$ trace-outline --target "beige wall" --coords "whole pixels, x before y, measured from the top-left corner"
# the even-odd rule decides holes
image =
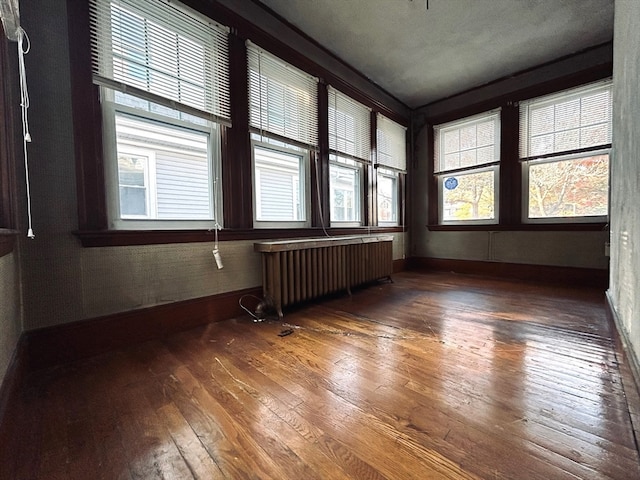
[[[604,252],[604,245],[608,237],[607,232],[555,232],[497,231],[481,232],[430,232],[415,246],[419,256],[448,259],[488,261],[523,264],[546,265],[585,268],[606,269],[608,260]]]
[[[0,385],[4,377],[8,366],[13,356],[21,330],[19,288],[19,274],[16,253],[11,253],[0,258]]]
[[[620,320],[622,333],[627,339],[637,366],[640,365],[640,137],[639,132],[640,116],[640,34],[637,23],[640,16],[640,3],[636,0],[615,0],[614,50],[614,99],[613,152],[611,164],[611,264],[609,298]]]

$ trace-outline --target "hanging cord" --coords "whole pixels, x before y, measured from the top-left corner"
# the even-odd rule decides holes
[[[254,323],[257,322],[261,322],[265,319],[259,317],[253,312],[243,305],[242,301],[246,298],[249,297],[258,300],[258,302],[262,302],[264,300],[252,294],[245,294],[240,297],[238,301],[239,306],[250,315],[253,319]]]
[[[214,231],[214,248],[212,252],[218,269],[223,269],[224,267],[219,250],[219,231],[222,228],[218,221],[219,214],[217,205],[218,185],[218,179],[217,174],[214,179],[213,188],[213,203],[214,219],[214,223],[213,227],[208,230],[209,232]]]
[[[214,227],[213,225],[214,233],[214,250],[217,251],[219,250],[219,244],[218,231],[222,228],[218,221],[219,214],[218,209],[218,204],[217,200],[218,194],[218,188],[219,180],[217,174],[214,180],[213,204],[214,216]]]
[[[316,189],[318,205],[319,215],[321,223],[322,228],[324,233],[328,238],[331,235],[326,231],[323,213],[321,194],[320,196],[319,174],[318,165],[319,155],[315,155],[314,162],[315,171]]]
[[[19,71],[20,83],[22,123],[23,135],[23,149],[25,169],[25,176],[27,203],[28,225],[27,237],[31,239],[36,238],[32,228],[31,202],[28,163],[28,156],[27,143],[31,142],[31,138],[29,130],[28,117],[27,111],[29,107],[29,99],[26,76],[26,70],[24,62],[24,55],[28,54],[30,50],[30,41],[28,35],[20,26],[18,32],[18,49]],[[26,40],[26,45],[23,41]]]

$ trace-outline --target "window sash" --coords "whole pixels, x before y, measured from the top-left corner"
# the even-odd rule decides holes
[[[308,166],[308,152],[301,149],[282,146],[264,142],[252,141],[252,156],[253,170],[254,226],[279,228],[308,226],[309,212],[309,203],[308,194],[309,190],[307,170]],[[292,163],[293,158],[298,161]]]
[[[219,119],[228,123],[230,118],[229,70],[228,34],[227,29],[213,23],[208,19],[177,2],[165,0],[91,0],[90,23],[94,83],[139,96],[178,109],[184,108]]]
[[[377,168],[377,183],[378,225],[383,226],[391,226],[399,224],[398,213],[398,202],[399,174],[395,171]],[[386,182],[390,182],[390,191],[384,192],[382,186]],[[383,218],[386,214],[386,212],[390,212],[387,218]]]
[[[318,79],[296,68],[249,42],[247,48],[249,84],[249,122],[251,127],[260,132],[267,132],[314,147],[318,145]]]
[[[612,87],[610,79],[553,94],[528,100],[520,103],[520,144],[519,153],[520,159],[527,159],[584,150],[600,149],[612,143]]]
[[[608,202],[610,149],[600,149],[586,153],[570,154],[543,159],[539,159],[522,162],[523,174],[522,178],[523,192],[522,217],[525,223],[578,223],[607,221],[609,207]],[[531,205],[532,199],[531,183],[532,169],[541,169],[558,166],[559,170],[553,173],[545,185],[538,182],[538,188],[547,189],[538,193],[539,198],[544,200],[557,198],[562,204],[540,205],[540,199],[536,205]],[[589,206],[583,203],[597,203],[595,210],[601,210],[597,213],[585,214],[556,214],[571,209],[584,212]],[[596,183],[593,188],[580,192],[580,183],[593,181],[595,177]],[[593,159],[590,165],[580,165],[580,161],[587,161]],[[572,188],[561,188],[568,184]],[[564,180],[560,185],[556,180]],[[559,166],[565,164],[565,169]],[[601,161],[606,157],[606,162]],[[576,165],[573,169],[571,164]]]
[[[377,143],[377,163],[381,165],[401,171],[406,171],[406,128],[382,115],[377,113],[377,129],[376,133]]]
[[[111,228],[124,230],[131,229],[165,229],[210,228],[219,216],[219,211],[222,201],[220,189],[216,188],[215,178],[218,170],[219,146],[217,124],[199,119],[185,119],[114,102],[114,97],[118,93],[102,88],[105,156],[108,160],[105,165],[108,204],[107,209]],[[145,174],[146,211],[144,215],[121,215],[120,196],[120,187],[127,185],[120,180],[119,154],[148,157]],[[171,173],[173,166],[179,169],[175,174]],[[179,111],[165,112],[180,115]]]
[[[328,115],[329,147],[331,151],[351,156],[369,162],[371,155],[371,146],[370,109],[352,99],[329,85],[328,92]]]
[[[500,159],[500,110],[493,110],[482,114],[464,118],[456,121],[434,126],[434,172],[439,173],[455,171],[462,171],[484,165],[497,164]]]
[[[352,225],[356,226],[361,224],[362,212],[362,190],[363,170],[360,163],[352,160],[341,158],[332,154],[330,158],[330,217],[332,224],[338,224],[342,226]],[[347,177],[352,176],[352,183],[343,182],[343,188],[339,188],[339,177],[340,173]],[[337,191],[343,192],[342,206],[337,203]],[[344,215],[339,215],[339,209],[342,209]]]
[[[454,174],[447,172],[443,172],[437,175],[438,179],[439,205],[439,223],[445,225],[493,224],[497,224],[499,220],[499,184],[500,168],[496,165],[485,165]],[[473,198],[463,197],[463,201],[459,202],[471,209],[472,213],[477,210],[479,215],[474,218],[452,218],[446,212],[445,199],[446,191],[454,191],[460,184],[460,178],[482,175],[492,173],[492,182],[489,183],[493,190],[493,203],[483,201],[482,195],[479,195],[475,185],[472,190]],[[447,185],[447,180],[451,178],[456,178],[456,182],[451,186]],[[487,186],[487,181],[484,182],[483,188]],[[489,214],[484,214],[488,208]]]

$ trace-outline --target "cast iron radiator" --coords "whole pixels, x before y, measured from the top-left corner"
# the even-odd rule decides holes
[[[327,237],[258,242],[254,244],[255,251],[262,253],[263,297],[273,299],[278,314],[282,318],[282,307],[339,291],[351,292],[352,287],[383,278],[390,278],[393,269],[392,246],[393,237],[389,235],[374,235],[370,236]]]

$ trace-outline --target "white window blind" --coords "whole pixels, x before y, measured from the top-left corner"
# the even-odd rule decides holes
[[[477,167],[498,162],[500,158],[500,111],[491,111],[482,114],[443,124],[434,126],[434,171],[438,173],[467,168]]]
[[[612,100],[611,81],[606,81],[566,91],[556,94],[520,102],[520,159],[570,152],[577,150],[602,147],[611,143],[611,114]]]
[[[226,29],[213,23],[206,18],[174,1],[162,0],[91,0],[90,23],[92,51],[92,66],[95,83],[133,94],[176,109],[191,111],[202,116],[213,116],[226,121],[230,118],[228,39]]]
[[[248,48],[249,97],[250,125],[260,132],[268,132],[307,145],[316,146],[318,142],[317,137],[317,118],[318,114],[317,99],[317,79],[268,53],[249,42]]]
[[[328,112],[329,148],[334,152],[349,155],[369,162],[371,153],[370,126],[370,110],[363,105],[338,91],[330,86],[328,90]]]
[[[378,164],[399,170],[406,171],[406,128],[378,113],[377,118],[377,160]]]

